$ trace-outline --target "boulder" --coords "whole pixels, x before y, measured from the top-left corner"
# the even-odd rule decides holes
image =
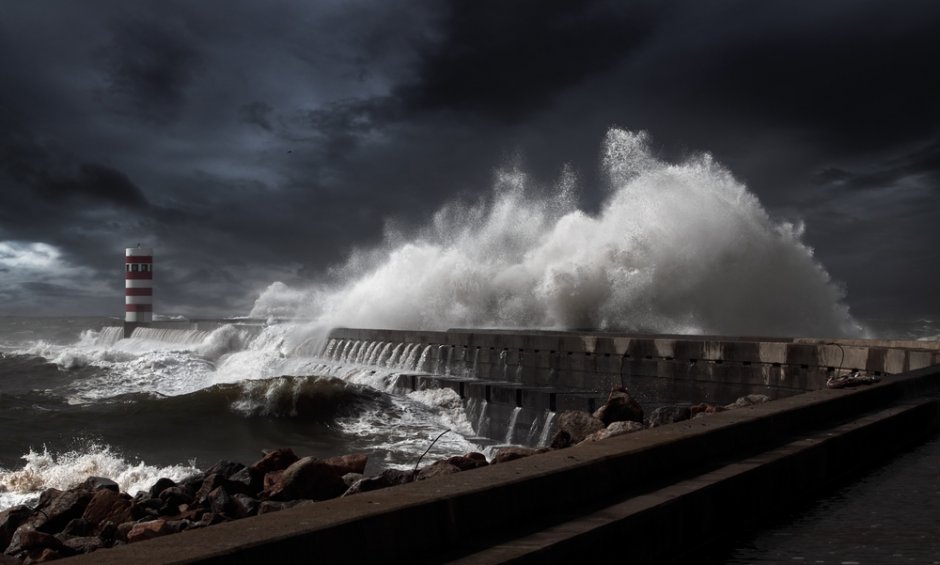
[[[757,394],[751,394],[740,397],[734,402],[725,406],[726,409],[731,409],[744,407],[762,403],[769,401],[770,399],[767,395]]]
[[[259,506],[259,501],[247,495],[238,493],[232,496],[237,506],[237,511],[236,513],[237,517],[245,517],[257,514]]]
[[[285,470],[277,470],[266,473],[263,480],[263,491],[266,492],[270,491],[278,482],[283,474]]]
[[[607,424],[600,419],[582,411],[569,410],[561,413],[558,419],[558,428],[559,432],[565,432],[569,435],[571,444],[580,443],[586,436],[597,431],[605,428]]]
[[[174,481],[168,478],[160,478],[152,485],[148,492],[149,498],[157,498],[165,489],[170,488],[178,486]]]
[[[264,452],[264,456],[258,461],[251,465],[249,468],[262,477],[270,472],[283,470],[300,459],[290,448],[281,448],[273,450]]]
[[[364,477],[353,484],[349,488],[342,496],[347,496],[363,492],[367,492],[389,487],[410,482],[414,479],[412,470],[385,469],[380,475],[372,477]]]
[[[606,428],[593,433],[588,436],[578,444],[589,443],[599,441],[616,436],[643,430],[647,428],[642,423],[630,420],[631,421],[621,421],[613,422]]]
[[[228,478],[245,467],[243,464],[226,460],[221,460],[205,471],[205,475],[207,476],[214,474],[218,474],[227,479]]]
[[[116,492],[120,492],[120,486],[114,481],[108,478],[92,476],[86,479],[81,485],[82,488],[86,490],[95,491],[101,489],[107,489]]]
[[[33,529],[31,526],[25,525],[17,529],[12,536],[10,543],[4,554],[20,558],[32,558],[35,560],[44,550],[48,549],[53,550],[63,555],[73,555],[75,552],[67,547],[57,538],[51,534]]]
[[[664,406],[657,408],[651,413],[649,421],[649,427],[656,427],[681,421],[687,420],[691,418],[691,412],[689,406],[682,406],[674,405],[672,406]]]
[[[132,520],[131,501],[127,495],[116,492],[107,488],[103,488],[96,491],[83,512],[82,519],[94,528],[99,524],[106,521],[120,523]]]
[[[89,553],[98,549],[105,545],[102,539],[97,536],[73,536],[62,540],[64,545],[76,553]]]
[[[504,447],[497,450],[494,456],[492,464],[502,463],[536,454],[538,450],[532,448],[520,447]]]
[[[418,473],[416,480],[424,480],[440,476],[452,474],[460,472],[461,469],[445,460],[442,460],[421,469]]]
[[[230,517],[235,517],[239,514],[237,504],[234,499],[224,488],[220,486],[211,491],[206,498],[206,503],[211,512],[218,514],[223,514]]]
[[[275,501],[267,500],[259,503],[259,506],[257,512],[258,515],[274,512],[282,510],[310,502],[308,501],[297,500],[285,501]]]
[[[472,452],[459,456],[454,456],[444,460],[448,463],[457,467],[462,471],[474,469],[489,465],[484,454],[477,452]]]
[[[335,473],[340,477],[348,473],[356,473],[363,474],[368,460],[368,455],[363,453],[357,453],[329,458],[323,461],[327,465],[333,468]]]
[[[159,496],[159,499],[163,501],[165,507],[170,507],[176,509],[183,505],[189,505],[193,503],[193,496],[184,488],[176,486],[168,488],[162,491]]]
[[[75,487],[63,492],[59,491],[44,500],[42,496],[35,512],[29,522],[37,530],[47,533],[57,533],[63,529],[70,520],[82,517],[84,510],[95,494],[81,487]]]
[[[567,431],[563,430],[558,430],[553,437],[549,445],[551,449],[562,449],[568,447],[572,445],[571,436]]]
[[[263,489],[263,475],[249,467],[245,467],[229,477],[227,487],[233,493],[250,494],[256,494]]]
[[[635,421],[642,422],[644,418],[643,409],[639,404],[629,393],[626,389],[621,387],[612,390],[605,405],[601,407],[594,412],[593,416],[602,422],[604,427],[615,421]],[[576,443],[580,441],[574,434],[571,439]],[[593,430],[585,434],[582,438],[589,434],[598,430]]]
[[[0,512],[0,552],[9,545],[14,532],[32,516],[33,510],[28,507],[23,505],[19,505],[7,509]]]
[[[335,466],[313,457],[306,457],[299,460],[284,470],[278,480],[265,494],[272,500],[285,500],[298,499],[325,500],[337,497],[343,494],[347,488]]]
[[[726,410],[724,407],[706,403],[700,403],[689,406],[692,419],[700,414],[710,414],[720,412]]]
[[[151,521],[141,522],[134,524],[127,533],[126,536],[128,543],[138,542],[173,533],[173,530],[164,519],[157,519]]]

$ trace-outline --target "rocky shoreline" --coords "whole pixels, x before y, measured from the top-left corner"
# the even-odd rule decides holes
[[[562,449],[739,407],[769,400],[764,395],[748,395],[727,406],[704,404],[659,407],[646,418],[642,408],[624,388],[612,390],[606,404],[593,413],[569,410],[558,415],[558,428],[548,448],[502,447],[489,459],[479,451],[451,457],[411,470],[388,469],[375,476],[363,476],[369,455],[360,453],[321,459],[297,456],[289,447],[266,451],[261,459],[249,465],[222,460],[206,470],[177,482],[163,478],[135,496],[120,491],[117,483],[105,477],[91,477],[68,490],[46,489],[34,507],[16,506],[0,512],[0,565],[37,563],[176,533],[316,502],[497,464],[555,449]]]

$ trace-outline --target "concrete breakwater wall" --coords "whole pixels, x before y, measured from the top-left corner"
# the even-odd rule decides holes
[[[445,377],[441,382],[460,391],[462,396],[518,406],[540,406],[551,410],[590,409],[600,394],[605,395],[613,385],[625,385],[641,399],[654,403],[710,402],[727,403],[742,395],[757,393],[776,398],[823,388],[828,377],[853,371],[878,376],[896,374],[940,363],[940,351],[936,342],[907,342],[868,340],[831,340],[689,336],[659,336],[566,332],[482,330],[414,331],[339,328],[331,330],[332,348],[361,348],[364,343],[418,344],[432,346],[424,366],[417,370]],[[410,386],[420,388],[423,384],[418,380]]]

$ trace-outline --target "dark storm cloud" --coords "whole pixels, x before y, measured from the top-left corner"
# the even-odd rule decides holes
[[[523,120],[531,113],[545,107],[557,93],[593,74],[607,70],[638,45],[650,34],[656,23],[654,3],[622,3],[595,1],[575,3],[562,0],[488,3],[484,6],[470,0],[451,2],[451,9],[441,19],[441,41],[430,41],[419,47],[420,59],[417,82],[402,88],[400,93],[413,108],[479,112],[499,119],[513,121]]]
[[[895,159],[874,170],[856,172],[834,167],[829,167],[817,172],[813,178],[819,185],[828,185],[848,189],[889,189],[907,180],[920,183],[932,190],[940,190],[940,140],[926,147],[917,150],[908,155]]]
[[[263,102],[258,101],[254,101],[245,105],[240,108],[240,114],[242,118],[246,123],[253,124],[265,130],[269,131],[273,130],[271,119],[273,108],[269,105]]]
[[[33,3],[13,3],[0,20],[0,66],[5,69],[0,99],[0,240],[46,242],[61,248],[64,258],[118,290],[121,246],[142,241],[158,249],[161,309],[195,314],[244,313],[259,290],[276,279],[292,284],[323,277],[352,250],[380,245],[387,225],[415,234],[445,202],[475,202],[490,193],[494,168],[516,161],[540,184],[551,184],[566,162],[578,173],[585,209],[594,210],[607,194],[598,170],[598,146],[610,125],[649,130],[657,151],[669,160],[708,150],[756,193],[775,216],[807,221],[807,241],[837,280],[847,281],[850,304],[866,316],[883,310],[940,313],[935,293],[912,282],[940,273],[924,257],[937,237],[940,74],[933,72],[940,34],[940,11],[933,3],[831,2],[795,7],[785,2],[511,2],[309,3],[280,0],[268,3],[228,2],[224,8],[193,2],[61,4],[54,15]],[[873,264],[891,264],[891,283],[856,275]]]
[[[185,100],[185,90],[200,69],[202,58],[184,29],[159,22],[121,19],[112,23],[110,42],[98,53],[107,76],[108,90],[114,108],[120,112],[134,115],[146,121],[157,122],[175,118]]]

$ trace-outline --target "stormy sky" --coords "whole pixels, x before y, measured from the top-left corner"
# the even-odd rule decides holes
[[[659,156],[673,160],[706,150],[744,182],[778,221],[806,222],[804,241],[846,292],[853,315],[873,325],[940,315],[940,86],[940,5],[933,1],[713,2],[683,1],[480,1],[217,2],[100,0],[95,2],[5,2],[0,16],[0,314],[121,315],[123,247],[141,242],[157,249],[157,312],[204,316],[246,314],[260,291],[276,280],[295,285],[330,278],[353,251],[375,248],[390,228],[406,236],[423,227],[444,204],[475,201],[490,193],[495,169],[512,161],[549,186],[566,164],[579,175],[581,208],[597,209],[604,195],[597,152],[610,126],[647,131]]]

